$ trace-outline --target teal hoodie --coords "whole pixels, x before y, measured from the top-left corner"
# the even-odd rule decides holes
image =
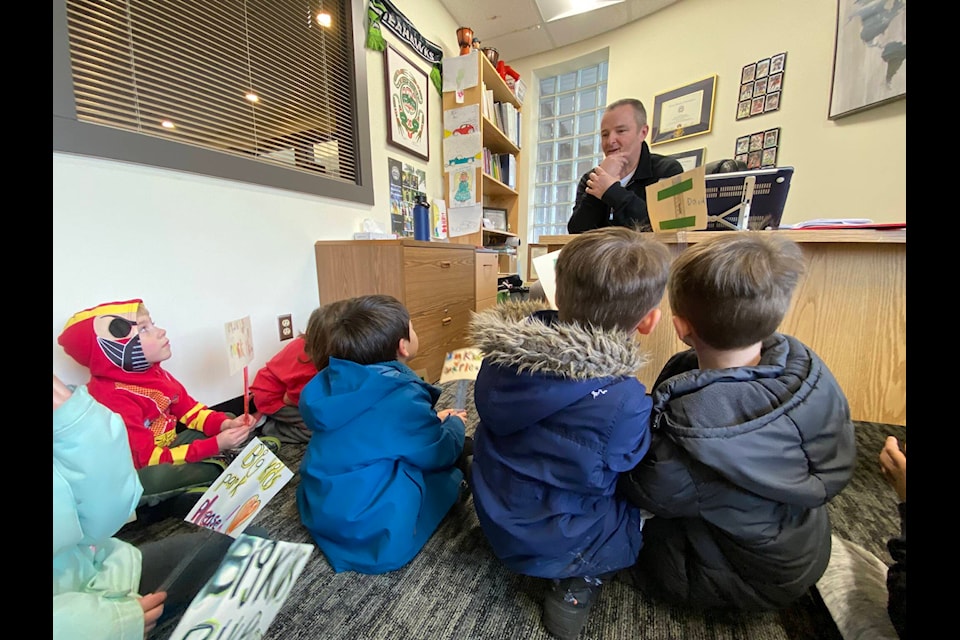
[[[79,386],[53,414],[53,640],[142,640],[144,631],[144,613],[139,603],[138,591],[141,571],[141,554],[135,547],[112,537],[135,511],[143,489],[136,473],[122,418],[91,398],[85,386]]]

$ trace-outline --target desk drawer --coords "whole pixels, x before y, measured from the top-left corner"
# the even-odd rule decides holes
[[[475,294],[475,251],[442,247],[405,247],[403,256],[404,264],[404,282],[407,308],[413,313],[428,307],[436,308],[464,303],[472,307]]]
[[[465,302],[415,312],[411,310],[411,321],[419,338],[420,346],[417,356],[408,363],[413,370],[427,369],[428,381],[434,383],[439,380],[445,355],[450,351],[467,346],[466,332],[473,309],[473,298]]]
[[[478,302],[478,311],[479,309],[479,302],[488,298],[496,297],[498,281],[498,256],[494,253],[477,252],[476,257],[476,298]]]

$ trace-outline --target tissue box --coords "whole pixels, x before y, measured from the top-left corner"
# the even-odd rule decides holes
[[[396,233],[372,232],[356,232],[352,235],[354,240],[365,240],[388,239],[396,239],[397,237]]]

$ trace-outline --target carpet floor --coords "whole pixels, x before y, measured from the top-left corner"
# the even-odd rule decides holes
[[[539,621],[546,581],[511,574],[493,555],[479,527],[471,497],[455,505],[418,556],[402,569],[381,575],[366,575],[353,572],[334,573],[318,548],[265,636],[264,640],[443,640],[552,639]],[[815,591],[786,610],[763,613],[702,613],[651,601],[633,587],[615,579],[606,585],[593,608],[580,640],[674,640],[773,640],[840,639],[839,632]],[[895,495],[879,474],[877,457],[887,434],[905,440],[905,426],[857,422],[858,465],[851,483],[829,505],[835,533],[866,548],[889,565],[891,561],[884,543],[899,532]],[[310,536],[300,522],[295,498],[296,474],[305,446],[285,444],[278,455],[295,476],[264,508],[253,523],[267,529],[275,539],[312,544]],[[174,518],[148,524],[136,521],[125,526],[117,536],[136,545],[168,535],[195,530],[195,526]],[[166,640],[175,628],[176,620],[157,628],[149,640]],[[452,406],[456,382],[445,386],[437,408]],[[470,388],[467,404],[469,434],[477,421]]]

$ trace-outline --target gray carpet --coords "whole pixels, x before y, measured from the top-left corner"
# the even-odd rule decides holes
[[[369,640],[512,639],[551,640],[540,621],[540,605],[546,582],[509,573],[493,556],[478,525],[471,498],[454,506],[420,554],[403,569],[381,575],[366,575],[350,572],[335,574],[317,549],[266,635],[264,640]],[[691,611],[648,600],[634,588],[615,579],[605,586],[580,640],[621,640],[639,638],[646,640],[804,640],[812,638],[838,640],[840,635],[816,593],[783,611],[757,614],[707,613]],[[897,533],[896,496],[879,475],[877,456],[888,433],[905,440],[905,427],[861,422],[856,426],[859,457],[854,479],[830,505],[835,533],[859,544],[890,565],[885,541]],[[275,538],[295,542],[313,542],[299,520],[295,498],[296,475],[254,520]],[[117,536],[136,544],[170,534],[194,530],[194,526],[173,518],[147,525],[137,521],[126,526]],[[305,445],[285,445],[278,456],[296,473]],[[437,408],[452,406],[456,382],[445,387]],[[157,629],[150,640],[166,640],[176,625],[175,620]],[[476,423],[471,391],[468,395],[469,434]]]

